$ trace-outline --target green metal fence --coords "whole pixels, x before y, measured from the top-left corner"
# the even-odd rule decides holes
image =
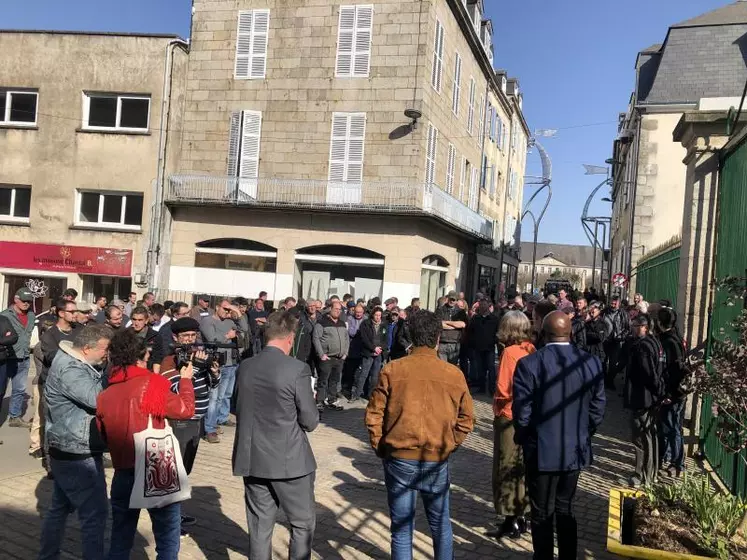
[[[715,265],[715,276],[720,279],[730,275],[747,278],[747,143],[743,143],[725,155],[721,167]],[[726,452],[714,432],[715,419],[711,407],[710,399],[705,397],[701,415],[701,446],[707,458],[723,482],[734,493],[747,498],[747,470],[745,460],[747,456],[744,451],[741,455]],[[733,337],[736,333],[729,325],[741,311],[739,306],[726,306],[727,293],[717,292],[713,306],[711,321],[711,344],[725,337]]]
[[[655,302],[662,299],[666,299],[676,305],[679,279],[680,247],[676,246],[638,264],[636,278],[636,292],[641,293],[647,302]]]

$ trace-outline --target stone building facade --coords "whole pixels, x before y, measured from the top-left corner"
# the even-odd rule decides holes
[[[492,40],[481,2],[450,0],[427,2],[383,0],[366,4],[324,0],[247,2],[199,0],[194,3],[181,150],[167,165],[169,175],[164,200],[169,208],[161,235],[162,265],[153,284],[176,298],[199,292],[250,295],[246,290],[267,291],[271,297],[325,297],[330,293],[351,293],[356,297],[397,296],[403,305],[419,295],[428,308],[450,287],[474,293],[478,283],[478,252],[500,262],[501,251],[514,241],[505,235],[505,216],[515,217],[520,206],[528,133],[517,88],[509,89],[492,67]],[[506,141],[499,149],[496,130],[486,126],[499,113]],[[512,172],[516,175],[510,202],[499,202]]]
[[[13,31],[0,31],[0,216],[0,293],[3,307],[12,302],[15,290],[28,285],[37,296],[35,310],[47,309],[65,288],[76,288],[87,302],[99,295],[127,298],[129,292],[147,289],[147,260],[154,191],[158,178],[159,161],[176,156],[180,142],[179,105],[183,100],[180,77],[186,68],[186,44],[172,36],[126,34]],[[166,142],[160,131],[172,129]]]

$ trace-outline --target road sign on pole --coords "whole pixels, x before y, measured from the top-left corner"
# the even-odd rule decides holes
[[[628,279],[626,275],[622,273],[616,273],[612,278],[613,285],[618,288],[622,288],[626,286],[628,282]]]

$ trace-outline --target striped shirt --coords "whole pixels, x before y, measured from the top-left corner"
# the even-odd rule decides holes
[[[207,371],[195,368],[192,380],[195,397],[195,413],[192,419],[197,420],[201,419],[207,412],[209,403],[209,398],[210,390],[218,385],[218,379],[214,377]],[[181,375],[176,369],[174,356],[170,355],[165,358],[161,365],[161,375],[165,376],[171,383],[171,391],[177,395],[179,392],[178,387]]]

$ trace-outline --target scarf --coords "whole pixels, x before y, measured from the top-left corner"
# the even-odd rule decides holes
[[[135,365],[131,365],[124,368],[119,368],[113,369],[108,379],[109,385],[112,385],[125,382],[129,380],[141,377],[148,377],[148,382],[145,391],[139,404],[141,412],[146,415],[151,415],[158,418],[165,418],[166,414],[166,402],[171,389],[171,384],[169,380],[144,368],[141,368]]]

